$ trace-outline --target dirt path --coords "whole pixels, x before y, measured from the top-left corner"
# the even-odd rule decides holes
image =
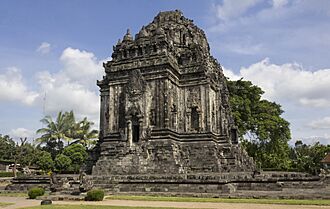
[[[4,206],[6,207],[0,207],[2,209],[14,209],[28,207],[36,206],[40,205],[40,201],[38,200],[33,200],[27,199],[23,197],[12,197],[0,196],[0,202],[10,203],[14,203],[14,205]]]
[[[213,208],[222,209],[330,209],[330,206],[319,206],[285,205],[281,205],[259,204],[252,204],[230,203],[212,203],[190,202],[176,202],[154,201],[141,201],[119,200],[106,200],[101,202],[91,202],[89,203],[83,202],[83,204],[104,205],[121,206],[135,206],[158,207],[162,207],[185,208],[200,208],[200,209],[204,208],[215,209]],[[82,204],[78,202],[65,202],[59,201],[54,204]]]
[[[208,203],[186,202],[175,202],[153,201],[141,201],[119,200],[107,200],[100,202],[66,201],[57,201],[52,204],[61,204],[84,205],[98,205],[121,206],[136,206],[159,207],[187,208],[200,208],[200,209],[204,208],[215,209],[213,208],[222,209],[330,209],[330,206],[319,206],[297,205],[278,205],[272,204],[274,205],[264,204],[253,204],[231,203]],[[2,208],[7,209],[12,209],[23,208],[40,205],[40,200],[30,200],[23,197],[0,197],[0,202],[4,202],[15,203],[15,205],[12,205]]]

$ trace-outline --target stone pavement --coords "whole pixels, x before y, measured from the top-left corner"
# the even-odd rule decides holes
[[[198,208],[203,209],[201,208],[217,209],[221,208],[222,209],[330,209],[330,206],[326,206],[292,205],[278,205],[272,204],[274,205],[264,204],[253,204],[231,203],[218,203],[184,202],[175,202],[153,201],[141,201],[119,200],[106,200],[101,202],[95,202],[73,201],[57,201],[53,202],[54,204],[81,205],[98,205],[121,206],[134,206],[157,207],[162,207],[185,208]],[[40,205],[40,200],[30,200],[23,197],[6,197],[0,196],[0,202],[10,202],[15,204],[3,208],[5,209],[10,209],[25,208]]]

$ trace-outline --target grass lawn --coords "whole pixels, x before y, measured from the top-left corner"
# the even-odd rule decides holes
[[[20,192],[0,192],[0,196],[16,197],[28,197],[27,192],[26,193]]]
[[[12,203],[6,203],[0,202],[0,208],[10,205],[14,204]]]
[[[106,199],[127,200],[153,201],[160,201],[183,202],[208,202],[235,203],[243,203],[266,204],[275,204],[298,205],[330,205],[330,199],[328,200],[310,200],[288,199],[239,199],[234,198],[228,199],[230,198],[205,198],[183,197],[172,197],[150,196],[131,196],[117,195],[113,195],[111,196],[107,196]]]
[[[47,206],[43,206],[29,207],[24,209],[185,209],[183,208],[176,208],[170,207],[172,208],[156,207],[137,207],[119,206],[106,206],[88,205],[51,205]]]

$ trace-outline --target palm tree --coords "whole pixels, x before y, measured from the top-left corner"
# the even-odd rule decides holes
[[[77,123],[77,127],[76,132],[77,136],[77,140],[72,143],[79,143],[83,145],[86,149],[90,148],[94,143],[95,145],[96,140],[94,140],[98,138],[98,131],[94,129],[92,130],[91,130],[94,123],[90,121],[88,121],[86,117],[83,120]]]
[[[61,140],[66,141],[69,143],[72,139],[69,133],[74,125],[75,124],[74,120],[74,116],[72,111],[68,113],[69,112],[67,112],[63,114],[61,110],[57,116],[56,121],[53,121],[53,120],[51,116],[46,116],[40,121],[46,125],[46,127],[37,130],[37,134],[42,134],[41,137],[40,137],[35,140],[41,144],[46,144],[51,141],[53,140],[57,140],[58,144]]]

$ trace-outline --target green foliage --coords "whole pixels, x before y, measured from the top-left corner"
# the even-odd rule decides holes
[[[62,153],[64,155],[68,156],[71,160],[72,162],[70,171],[71,170],[75,172],[79,172],[80,167],[83,165],[86,160],[88,156],[88,154],[85,148],[80,144],[73,144],[65,148],[64,149]]]
[[[96,142],[97,137],[98,139],[98,131],[96,130],[91,130],[92,126],[94,123],[87,120],[86,116],[82,121],[78,122],[76,126],[76,138],[77,140],[73,143],[79,143],[83,145],[84,147],[88,148],[92,147]]]
[[[13,172],[0,172],[0,177],[14,177]]]
[[[23,144],[18,148],[20,153],[20,157],[17,162],[22,166],[30,166],[37,163],[35,162],[37,161],[39,156],[38,156],[40,151],[32,144],[27,142]]]
[[[0,159],[3,160],[12,160],[16,150],[15,149],[15,143],[8,135],[4,135],[4,136],[0,134]]]
[[[55,169],[61,173],[61,172],[66,171],[70,169],[72,165],[72,163],[71,159],[67,156],[63,154],[60,154],[56,156],[55,161]]]
[[[45,190],[42,188],[38,187],[34,187],[34,188],[29,189],[28,194],[29,198],[32,199],[36,199],[36,197],[41,196],[45,194]]]
[[[283,112],[280,105],[263,99],[261,97],[264,92],[259,87],[254,85],[249,81],[243,81],[242,79],[237,81],[229,81],[227,82],[230,95],[230,102],[234,119],[239,130],[240,138],[248,153],[260,164],[262,168],[274,168],[284,170],[289,169],[291,161],[289,157],[290,149],[288,143],[291,137],[290,132],[289,123],[280,116]]]
[[[330,145],[323,145],[318,142],[312,145],[303,144],[302,141],[296,141],[295,145],[291,150],[291,157],[293,160],[292,167],[297,170],[300,171],[306,171],[310,173],[315,174],[319,173],[320,169],[322,168],[322,164],[320,162],[326,155],[326,153],[330,152]]]
[[[86,201],[102,201],[104,198],[104,191],[99,189],[95,189],[91,190],[87,192],[87,196],[85,198]]]
[[[55,148],[60,148],[61,141],[65,141],[69,143],[73,139],[70,137],[72,129],[74,129],[74,116],[72,111],[63,113],[60,111],[57,116],[56,120],[54,122],[51,116],[46,116],[40,121],[46,125],[46,127],[41,129],[37,130],[37,134],[42,134],[36,141],[47,146],[48,144],[52,144],[54,149]],[[57,154],[62,150],[57,150]],[[52,157],[54,158],[56,155]]]
[[[36,165],[42,170],[46,172],[49,171],[53,170],[54,166],[54,162],[53,162],[51,154],[45,151],[40,151],[38,154],[38,158],[36,162]]]
[[[46,125],[46,127],[38,130],[37,131],[38,134],[43,134],[37,140],[41,145],[45,145],[44,149],[52,154],[53,159],[62,151],[64,141],[68,145],[71,143],[82,144],[86,148],[91,148],[98,136],[98,130],[91,130],[93,123],[89,121],[85,118],[81,121],[76,122],[76,120],[73,111],[68,112],[59,112],[55,121],[50,116],[46,116],[40,121]]]

